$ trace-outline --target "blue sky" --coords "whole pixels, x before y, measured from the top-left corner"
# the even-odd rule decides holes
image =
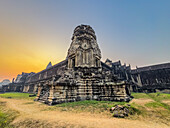
[[[4,62],[0,66],[0,71],[5,66],[13,71],[11,66],[7,67],[6,63],[10,63],[11,57],[14,62],[17,56],[19,65],[16,63],[12,65],[22,67],[23,62],[20,61],[25,59],[29,60],[28,62],[27,69],[38,71],[39,70],[47,65],[50,60],[53,64],[57,63],[65,58],[71,42],[71,37],[76,26],[82,24],[89,24],[95,31],[97,36],[97,40],[102,53],[102,60],[105,61],[106,57],[114,61],[120,60],[124,63],[130,64],[133,68],[137,66],[139,67],[149,65],[170,62],[170,4],[170,0],[85,0],[30,0],[26,1],[20,0],[0,0],[0,43],[2,47],[0,48],[1,54],[0,59]],[[20,68],[23,72],[24,68]],[[3,59],[3,57],[7,58],[9,59]],[[10,53],[6,52],[10,50]]]

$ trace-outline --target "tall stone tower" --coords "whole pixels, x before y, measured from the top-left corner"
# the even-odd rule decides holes
[[[36,100],[44,102],[51,105],[66,102],[73,102],[83,100],[98,100],[121,101],[127,101],[130,99],[129,86],[126,82],[117,80],[111,67],[101,61],[101,52],[97,43],[96,36],[94,30],[88,25],[80,25],[75,28],[72,38],[72,41],[69,49],[68,50],[67,58],[63,61],[55,65],[40,72],[29,78],[27,84],[31,84],[28,86],[32,86],[32,82],[35,82],[35,84],[38,84],[38,92]],[[36,81],[39,80],[39,82]]]
[[[101,56],[101,52],[98,46],[95,33],[93,29],[88,25],[80,25],[75,28],[72,38],[72,41],[69,49],[68,52],[67,59],[68,57],[68,68],[94,68],[100,68],[101,66],[101,61],[100,63]]]

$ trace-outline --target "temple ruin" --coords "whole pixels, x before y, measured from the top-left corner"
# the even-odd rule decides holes
[[[161,64],[149,66],[137,68],[133,70],[131,70],[131,82],[134,84],[132,85],[133,91],[140,92],[147,92],[145,93],[153,92],[157,92],[170,93],[170,63],[163,63],[165,64]],[[134,85],[136,86],[133,86]]]
[[[0,88],[0,92],[20,92],[33,93],[37,94],[36,100],[51,105],[66,102],[72,102],[84,100],[93,100],[124,101],[128,101],[132,98],[130,98],[131,91],[138,92],[163,92],[170,93],[170,63],[161,64],[157,65],[149,66],[138,68],[132,70],[130,65],[126,66],[126,64],[122,65],[121,61],[113,62],[107,58],[105,62],[101,62],[101,52],[99,47],[97,43],[95,32],[89,25],[80,25],[75,28],[73,33],[72,40],[70,46],[68,50],[66,59],[57,64],[53,65],[50,62],[45,69],[37,73],[23,73],[17,76],[17,77],[13,82],[8,85],[4,85]]]
[[[71,102],[83,100],[98,100],[121,101],[130,101],[130,86],[128,82],[119,79],[114,73],[111,67],[101,61],[101,52],[97,43],[96,36],[94,30],[90,26],[86,25],[80,25],[75,28],[72,38],[72,40],[66,59],[63,61],[40,72],[27,77],[24,87],[23,92],[28,92],[32,89],[31,91],[37,91],[37,95],[36,100],[49,104],[54,104],[66,102]]]

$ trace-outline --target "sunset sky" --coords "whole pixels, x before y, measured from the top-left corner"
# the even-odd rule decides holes
[[[0,82],[4,79],[10,79],[10,80],[23,72],[38,72],[44,69],[50,61],[55,64],[65,59],[71,42],[71,37],[76,26],[82,24],[88,24],[95,30],[98,43],[102,53],[102,61],[108,58],[114,61],[122,60],[122,63],[131,64],[132,68],[155,64],[170,62],[170,0],[26,0],[0,0]]]

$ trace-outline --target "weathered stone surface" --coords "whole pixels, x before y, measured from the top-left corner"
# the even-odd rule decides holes
[[[129,109],[127,107],[120,105],[116,105],[116,106],[111,108],[110,110],[111,114],[112,112],[114,117],[122,118],[127,117],[129,113]]]
[[[130,85],[127,81],[127,75],[122,71],[128,71],[126,65],[122,66],[120,62],[112,63],[111,66],[106,63],[101,62],[101,52],[97,43],[96,36],[94,30],[90,26],[86,25],[81,25],[76,27],[73,34],[72,40],[67,56],[65,60],[55,65],[51,66],[46,66],[49,67],[42,71],[35,74],[33,73],[29,74],[23,73],[17,76],[16,80],[10,85],[4,86],[3,91],[7,92],[10,91],[19,91],[24,92],[37,93],[37,96],[35,100],[43,102],[49,104],[49,105],[66,102],[71,102],[83,100],[94,100],[125,101],[130,101]]]
[[[170,63],[150,66],[139,68],[132,70],[130,65],[126,66],[126,64],[122,65],[120,61],[113,62],[107,58],[104,64],[101,60],[101,52],[99,47],[97,43],[97,39],[94,30],[88,25],[80,25],[75,28],[72,38],[72,41],[68,50],[66,59],[59,63],[52,66],[51,62],[47,66],[47,68],[37,73],[23,73],[18,75],[16,79],[13,79],[13,82],[7,85],[3,85],[0,89],[0,92],[24,92],[37,93],[37,100],[50,104],[53,104],[65,102],[70,102],[82,100],[95,100],[126,101],[130,101],[130,95],[131,91],[144,92],[163,92],[170,93]]]
[[[33,85],[37,85],[38,91],[36,100],[52,105],[53,104],[61,103],[66,102],[71,102],[83,100],[95,100],[126,101],[130,101],[130,87],[129,83],[120,79],[114,75],[113,69],[106,64],[101,61],[101,52],[98,46],[94,30],[88,25],[81,25],[75,28],[70,47],[68,51],[67,58],[63,61],[30,77],[28,77],[25,84],[24,89],[27,93],[29,87],[33,84]]]
[[[1,89],[2,85],[7,85],[12,82],[9,81],[11,80],[5,79],[1,82],[0,83],[0,87]]]
[[[24,85],[27,77],[32,75],[36,73],[30,72],[32,73],[26,73],[22,72],[24,73],[17,75],[17,77],[13,82],[6,85],[3,85],[1,90],[0,91],[3,92],[23,92]]]
[[[22,74],[18,74],[17,77],[13,83],[24,83],[27,77],[32,75],[36,73],[30,72],[32,73],[26,73],[22,72]]]
[[[132,83],[135,85],[133,90],[135,91],[142,92],[162,92],[169,93],[170,91],[170,63],[164,63],[166,64],[162,64],[149,66],[138,68],[134,70],[131,71]]]
[[[52,63],[50,61],[49,63],[46,68],[46,69],[52,67]]]
[[[125,101],[130,101],[130,85],[128,81],[127,83],[128,75],[123,71],[129,71],[127,66],[123,65],[123,66],[118,62],[109,64],[101,62],[101,52],[97,43],[96,36],[94,30],[90,26],[86,25],[81,25],[76,27],[73,34],[71,43],[67,56],[65,60],[55,65],[49,67],[42,71],[35,74],[26,74],[24,73],[18,76],[14,82],[10,85],[4,87],[4,92],[11,91],[20,91],[24,92],[37,93],[37,97],[38,98],[34,99],[51,105],[54,104],[66,102],[71,102],[83,100],[94,100]]]

